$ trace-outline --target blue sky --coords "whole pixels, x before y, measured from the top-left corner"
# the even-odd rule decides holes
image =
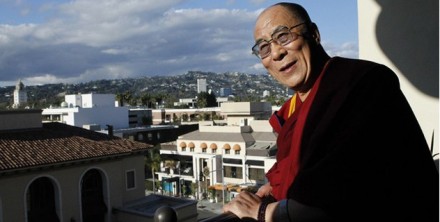
[[[148,76],[184,74],[188,71],[230,72],[242,72],[256,74],[267,74],[258,59],[250,53],[250,48],[253,43],[253,25],[260,10],[278,1],[252,0],[159,0],[77,0],[73,1],[61,0],[0,0],[0,86],[13,85],[20,79],[26,85],[32,85],[54,83],[77,83],[100,79],[133,78]],[[301,0],[296,2],[304,6],[320,29],[322,42],[329,55],[358,58],[357,0],[338,0],[334,1],[320,0]]]

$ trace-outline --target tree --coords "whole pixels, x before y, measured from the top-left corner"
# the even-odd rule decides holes
[[[148,108],[152,107],[151,106],[152,101],[154,100],[151,94],[147,93],[143,93],[141,96],[140,101],[141,99],[141,104],[147,107]]]
[[[153,192],[155,192],[155,172],[157,172],[160,168],[160,164],[161,160],[159,152],[160,147],[157,147],[161,145],[157,145],[152,149],[150,149],[149,156],[148,154],[145,158],[145,166],[146,172],[149,170],[151,170],[151,174],[153,181]]]
[[[133,101],[133,93],[130,91],[126,91],[123,95],[124,100],[130,105],[132,105]]]
[[[116,97],[116,99],[118,102],[120,107],[123,107],[124,105],[124,95],[120,93],[117,93],[115,97]]]
[[[126,93],[117,93],[116,96],[116,100],[120,103],[118,104],[122,107],[124,106],[124,102],[127,102],[129,104],[132,102],[133,98],[132,92],[128,91],[124,92]]]
[[[155,97],[154,97],[157,103],[157,105],[160,106],[155,108],[159,108],[162,104],[166,97],[166,95],[161,93],[157,94],[156,93]]]
[[[200,92],[197,96],[197,107],[200,108],[211,107],[215,107],[217,106],[217,102],[215,94],[211,92],[212,93],[204,92]]]

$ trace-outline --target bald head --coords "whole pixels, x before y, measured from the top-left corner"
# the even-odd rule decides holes
[[[265,9],[261,14],[262,14],[266,11],[273,9],[275,7],[281,7],[285,9],[289,14],[297,20],[302,21],[306,23],[311,23],[311,20],[307,12],[301,5],[293,3],[287,2],[282,2],[275,4]]]

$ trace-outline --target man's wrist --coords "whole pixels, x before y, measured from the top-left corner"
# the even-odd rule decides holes
[[[265,222],[280,221],[285,221],[283,220],[275,220],[274,216],[276,213],[277,209],[279,206],[279,202],[275,202],[271,203],[267,206],[265,216]]]
[[[268,205],[268,203],[263,201],[260,205],[258,210],[257,219],[258,222],[265,222],[266,220],[266,209]]]

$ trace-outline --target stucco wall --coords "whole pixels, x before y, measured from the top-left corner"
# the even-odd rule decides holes
[[[382,0],[370,1],[358,0],[359,48],[359,58],[365,59],[384,64],[391,68],[398,76],[401,84],[401,88],[408,100],[421,126],[428,144],[431,146],[433,134],[434,138],[433,146],[435,154],[439,152],[439,84],[439,0],[411,1],[402,1]]]
[[[134,156],[123,159],[103,162],[95,162],[91,164],[87,164],[67,166],[60,168],[50,168],[43,170],[35,171],[31,171],[14,175],[2,175],[0,178],[0,199],[2,202],[2,212],[3,216],[0,221],[26,221],[26,191],[33,181],[41,177],[46,177],[50,178],[54,185],[56,192],[56,199],[60,221],[69,221],[73,219],[80,221],[81,215],[80,211],[81,207],[80,195],[81,179],[86,172],[91,169],[96,169],[101,172],[103,177],[104,195],[105,202],[108,208],[107,219],[112,218],[111,211],[112,207],[120,207],[126,202],[145,196],[144,177],[143,156]],[[125,171],[132,169],[136,169],[136,189],[131,190],[127,190],[125,184]]]

